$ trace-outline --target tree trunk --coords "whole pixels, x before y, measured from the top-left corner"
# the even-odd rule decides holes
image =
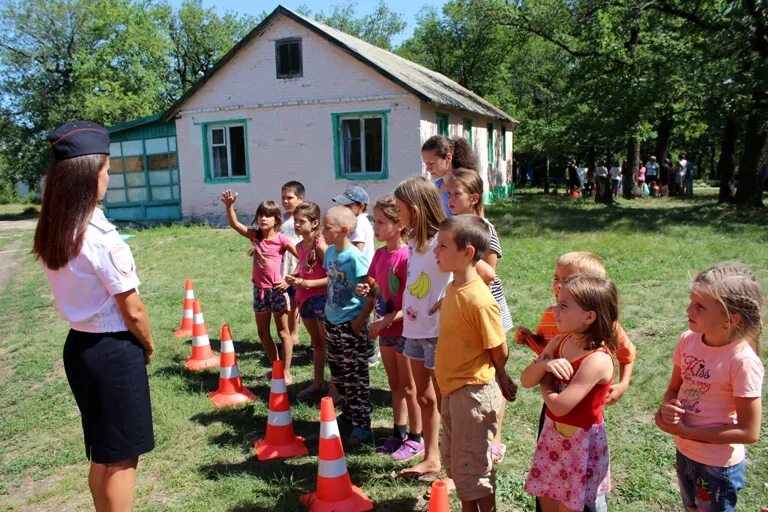
[[[659,163],[663,162],[668,150],[673,124],[672,118],[665,114],[660,120],[657,129],[656,151],[655,155]]]
[[[718,201],[720,203],[732,202],[733,198],[730,185],[731,180],[734,174],[735,148],[739,126],[736,118],[729,116],[726,120],[723,130],[721,142],[720,156],[717,166],[717,172],[720,182]]]
[[[709,167],[708,174],[710,179],[716,179],[717,176],[715,164],[715,144],[710,144]]]
[[[630,199],[637,195],[636,187],[637,179],[637,173],[640,163],[640,149],[641,145],[640,141],[636,136],[632,135],[627,139],[627,156],[626,167],[623,171],[622,180],[623,198]]]
[[[544,192],[545,194],[549,194],[549,190],[550,170],[550,159],[548,155],[546,157],[545,175],[544,178]]]
[[[768,138],[768,132],[765,127],[768,120],[768,92],[759,85],[759,81],[752,94],[752,107],[746,122],[746,129],[744,139],[744,151],[739,166],[739,175],[738,186],[735,198],[736,204],[744,206],[762,206],[762,179],[761,170],[759,166],[760,154]]]

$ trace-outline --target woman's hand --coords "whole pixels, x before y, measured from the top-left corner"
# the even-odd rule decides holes
[[[564,381],[570,380],[574,373],[571,363],[566,358],[559,358],[550,360],[545,363],[545,371],[551,373],[557,378]]]

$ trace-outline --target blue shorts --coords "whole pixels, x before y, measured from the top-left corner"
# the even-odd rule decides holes
[[[288,301],[288,295],[283,291],[272,288],[260,288],[253,286],[253,309],[255,313],[282,313],[289,310]]]
[[[729,467],[719,467],[702,464],[688,458],[678,450],[676,454],[676,468],[679,487],[684,507],[688,509],[695,509],[700,512],[732,512],[736,510],[737,492],[743,488],[745,483],[745,461]]]
[[[324,320],[325,316],[325,306],[327,299],[327,295],[316,295],[307,299],[301,304],[299,312],[302,319],[313,319]]]
[[[401,336],[379,336],[379,344],[381,348],[393,348],[399,354],[403,354],[405,349],[406,339]]]
[[[434,370],[436,345],[437,343],[437,338],[415,339],[407,338],[405,344],[404,355],[408,358],[423,362],[426,369]]]

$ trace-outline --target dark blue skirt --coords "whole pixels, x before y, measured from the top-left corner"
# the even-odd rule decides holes
[[[132,459],[153,449],[154,443],[149,387],[143,349],[133,334],[127,331],[112,333],[88,333],[70,330],[65,343],[63,354],[65,370],[69,384],[81,413],[86,455],[92,462],[106,464]]]

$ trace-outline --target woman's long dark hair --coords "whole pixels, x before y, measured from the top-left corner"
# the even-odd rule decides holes
[[[35,233],[32,251],[36,258],[42,260],[45,265],[52,270],[60,269],[80,253],[89,221],[98,203],[98,174],[109,156],[102,154],[91,154],[52,162],[47,172],[40,214]]]
[[[438,157],[444,159],[448,153],[452,153],[452,168],[455,169],[461,168],[477,170],[477,158],[467,140],[463,138],[451,139],[441,135],[436,135],[429,138],[422,146],[421,151],[435,151]]]

